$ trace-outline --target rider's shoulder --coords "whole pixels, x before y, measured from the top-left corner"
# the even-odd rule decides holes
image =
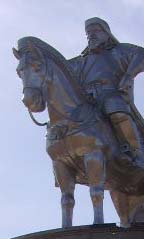
[[[75,57],[68,60],[70,66],[77,70],[79,68],[80,68],[83,63],[83,59],[81,55],[79,55]]]
[[[135,51],[139,49],[144,49],[143,47],[130,43],[119,43],[117,46],[117,48],[119,48],[124,51]]]

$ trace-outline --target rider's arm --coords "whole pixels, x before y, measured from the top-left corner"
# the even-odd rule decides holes
[[[128,65],[127,70],[124,75],[119,84],[119,89],[125,89],[129,86],[130,82],[130,81],[134,79],[138,73],[143,72],[144,72],[144,48],[132,45],[129,44],[129,47],[127,49],[127,53]]]

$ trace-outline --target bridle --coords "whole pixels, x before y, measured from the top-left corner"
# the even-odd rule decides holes
[[[29,109],[28,108],[28,112],[30,116],[30,117],[34,123],[38,126],[47,126],[45,127],[50,128],[50,121],[42,123],[37,121],[33,115],[32,111]],[[43,96],[42,97],[42,92],[43,84],[44,84],[46,80],[42,82],[40,89],[35,87],[24,87],[23,92],[24,94],[24,90],[30,88],[30,89],[34,89],[38,91],[40,94],[42,98]]]
[[[47,68],[49,67],[46,67],[45,73],[44,76],[45,76],[44,79],[41,84],[40,88],[34,87],[25,87],[23,88],[23,92],[24,92],[26,88],[29,88],[34,89],[39,91],[42,97],[43,97],[43,86],[47,81],[47,77],[46,77],[48,74],[48,70]],[[50,128],[50,123],[49,121],[47,122],[42,123],[37,121],[33,115],[33,112],[32,114],[31,110],[28,109],[28,110],[30,117],[34,123],[38,126],[47,126],[47,128]],[[73,120],[69,117],[67,116],[55,109],[55,107],[54,107],[49,103],[51,102],[47,102],[47,105],[51,107],[53,111],[55,111],[56,114],[61,116],[70,121],[79,123],[82,121],[77,121]]]
[[[34,116],[31,110],[29,109],[28,108],[28,112],[30,116],[30,117],[34,123],[38,126],[47,126],[45,127],[50,128],[50,121],[42,123],[37,121]],[[43,99],[43,94],[42,93],[43,91],[42,90],[43,86],[45,83],[47,79],[45,78],[47,77],[45,77],[40,86],[40,90],[38,87],[31,87],[27,86],[29,87],[24,87],[23,90],[23,94],[25,90],[28,89],[28,88],[37,90],[40,94]],[[47,67],[46,70],[45,75],[47,75]]]

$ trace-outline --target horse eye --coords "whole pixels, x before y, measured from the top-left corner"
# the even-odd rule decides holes
[[[34,71],[37,72],[41,70],[41,65],[43,64],[39,63],[32,63],[31,66]]]

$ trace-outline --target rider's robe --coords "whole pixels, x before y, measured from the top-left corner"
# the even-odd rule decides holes
[[[99,107],[100,111],[106,115],[111,114],[117,112],[124,112],[132,115],[140,131],[144,134],[144,130],[143,129],[144,125],[143,120],[136,108],[134,104],[134,79],[137,74],[144,71],[144,48],[136,46],[131,44],[124,43],[120,43],[111,49],[104,50],[100,53],[88,53],[84,56],[79,56],[70,60],[69,61],[71,66],[76,73],[78,82],[80,86],[81,90],[89,102],[95,104]],[[128,85],[127,92],[123,92],[119,90],[119,85],[124,76],[128,76],[126,81],[130,81],[124,83]]]
[[[138,111],[134,103],[134,79],[137,75],[139,73],[144,71],[144,48],[136,46],[131,44],[124,43],[120,43],[113,47],[114,48],[104,50],[99,53],[91,53],[87,51],[87,54],[83,56],[79,56],[70,60],[69,61],[70,65],[75,72],[77,76],[77,80],[80,87],[82,93],[85,97],[89,103],[96,105],[96,109],[99,109],[103,116],[107,118],[110,114],[119,112],[123,112],[130,115],[133,119],[136,125],[143,152],[144,150],[144,122],[143,118]],[[122,183],[128,182],[126,187],[125,192],[137,194],[143,194],[144,177],[143,168],[140,173],[134,165],[134,167],[127,163],[122,162],[122,160],[118,161],[115,160],[112,164],[112,168],[114,167],[111,172],[115,178],[115,181]],[[124,85],[127,87],[125,92],[120,87],[121,83],[125,78]],[[142,169],[144,166],[144,160],[139,164]],[[119,190],[123,190],[120,184]]]

